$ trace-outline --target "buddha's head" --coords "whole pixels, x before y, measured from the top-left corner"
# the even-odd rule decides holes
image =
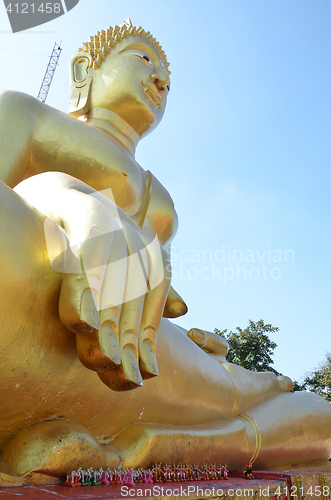
[[[92,107],[97,107],[107,109],[116,113],[130,125],[141,137],[146,135],[158,125],[163,116],[170,86],[168,64],[164,51],[149,32],[145,32],[141,27],[135,28],[128,19],[120,27],[116,26],[105,31],[97,32],[96,36],[90,37],[90,41],[83,44],[83,48],[73,55],[70,64],[71,90],[71,102],[69,113],[76,117],[87,114]]]

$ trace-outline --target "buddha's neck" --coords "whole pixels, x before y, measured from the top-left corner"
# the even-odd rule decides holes
[[[88,111],[90,112],[79,118],[88,124],[106,131],[117,139],[134,155],[136,146],[140,138],[140,137],[130,125],[117,114],[107,109],[97,107],[93,107]]]

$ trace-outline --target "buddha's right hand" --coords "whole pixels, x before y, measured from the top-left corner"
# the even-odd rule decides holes
[[[79,256],[84,273],[76,274],[65,274],[60,295],[59,308],[60,318],[67,328],[76,334],[76,341],[78,356],[85,367],[98,372],[102,381],[114,390],[126,390],[143,385],[143,378],[149,378],[158,374],[156,351],[156,336],[170,285],[169,264],[166,254],[157,241],[146,237],[136,225],[114,213],[114,206],[110,211],[108,202],[100,204],[98,199],[93,198],[89,201],[93,206],[88,211],[91,215],[85,213],[80,225],[76,220],[68,230],[74,241],[83,241],[76,252]],[[94,234],[87,236],[91,229]]]
[[[75,333],[78,356],[84,366],[97,372],[104,383],[115,390],[126,390],[143,385],[143,379],[158,375],[156,348],[156,337],[170,285],[170,267],[166,253],[155,239],[146,236],[132,220],[107,197],[74,178],[58,173],[48,173],[28,179],[17,187],[17,192],[49,217],[45,222],[46,240],[50,256],[54,245],[63,248],[56,240],[63,242],[63,234],[67,242],[67,248],[60,257],[51,259],[53,269],[64,273],[59,302],[59,313],[61,321],[71,332]]]

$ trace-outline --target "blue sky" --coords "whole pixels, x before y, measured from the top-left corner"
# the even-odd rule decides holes
[[[330,102],[331,74],[331,4],[329,0],[208,0],[197,3],[170,0],[157,4],[144,0],[124,0],[116,3],[110,0],[81,0],[75,8],[63,16],[45,25],[12,35],[4,7],[0,4],[0,89],[10,88],[37,96],[53,44],[62,41],[63,50],[47,101],[49,105],[67,112],[69,105],[68,63],[72,53],[90,36],[129,17],[133,23],[151,31],[165,49],[171,66],[171,87],[166,114],[160,127],[138,145],[137,159],[143,168],[151,170],[167,188],[174,199],[180,223],[173,250],[174,285],[189,305],[189,313],[178,321],[185,328],[196,327],[208,330],[245,327],[248,320],[263,320],[281,328],[272,338],[278,344],[274,367],[297,380],[319,364],[330,347],[330,210],[331,106]]]

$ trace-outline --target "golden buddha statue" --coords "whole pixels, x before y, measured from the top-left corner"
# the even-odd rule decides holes
[[[146,467],[155,462],[223,462],[231,469],[241,469],[250,461],[263,468],[328,460],[331,448],[330,404],[312,393],[292,393],[293,385],[287,377],[277,377],[272,373],[253,373],[226,362],[227,344],[223,337],[198,329],[186,331],[167,320],[186,313],[186,304],[170,285],[171,273],[167,250],[177,229],[177,218],[170,195],[152,174],[143,170],[135,161],[134,152],[138,141],[155,128],[163,116],[170,87],[168,64],[164,52],[150,33],[127,22],[96,34],[71,59],[71,103],[68,116],[24,94],[7,90],[0,95],[1,255],[1,352],[0,479],[2,485],[29,482],[55,481],[71,469],[79,467]]]

